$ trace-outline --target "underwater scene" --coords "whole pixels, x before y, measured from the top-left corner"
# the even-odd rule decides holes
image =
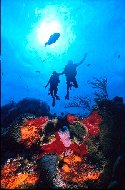
[[[125,0],[1,0],[1,53],[0,57],[1,69],[1,178],[1,188],[4,189],[98,189],[125,189]]]

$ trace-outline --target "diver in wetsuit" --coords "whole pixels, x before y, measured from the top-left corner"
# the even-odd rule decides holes
[[[73,85],[75,88],[78,88],[78,84],[76,78],[77,72],[76,68],[84,62],[87,56],[87,54],[85,54],[83,59],[78,63],[74,64],[72,60],[69,60],[67,65],[65,67],[63,72],[62,73],[63,75],[64,73],[66,77],[67,89],[67,93],[65,97],[65,99],[69,99],[69,88],[70,90]]]
[[[58,87],[59,82],[60,84],[59,76],[63,74],[62,73],[58,73],[55,71],[54,71],[51,76],[46,86],[45,85],[45,89],[50,83],[49,93],[48,94],[52,96],[53,100],[52,106],[55,106],[55,97],[56,99],[56,100],[60,100],[59,96],[57,95]]]

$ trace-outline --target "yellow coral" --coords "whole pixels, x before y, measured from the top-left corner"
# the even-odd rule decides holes
[[[71,164],[77,162],[81,162],[82,160],[79,156],[72,154],[70,155],[66,157],[65,157],[63,161],[68,164]]]
[[[83,182],[89,180],[95,180],[99,179],[99,178],[102,173],[102,170],[101,172],[93,168],[93,166],[89,165],[88,165],[82,161],[82,158],[77,155],[73,154],[70,155],[66,157],[64,157],[63,162],[64,160],[64,164],[62,168],[62,174],[64,178],[64,180],[76,183]]]
[[[39,176],[34,170],[35,166],[34,163],[30,162],[27,159],[22,162],[26,164],[21,166],[21,163],[23,158],[19,157],[16,159],[11,160],[13,161],[8,160],[8,162],[2,167],[1,178],[1,187],[7,189],[16,189],[16,188],[20,189],[24,186],[26,185],[30,186],[35,184],[39,178]],[[29,171],[31,172],[29,173],[28,174],[27,168],[29,166],[31,167]],[[20,170],[20,166],[23,171],[24,172],[18,170]]]
[[[14,189],[20,187],[22,185],[26,184],[30,185],[36,183],[36,182],[38,179],[38,175],[34,174],[32,174],[24,173],[26,174],[20,173],[18,174],[17,174],[13,176],[9,177],[9,176],[5,178],[2,178],[1,181],[1,187],[3,188],[10,189]]]
[[[63,164],[62,170],[67,173],[71,172],[71,171],[70,167],[66,164]]]

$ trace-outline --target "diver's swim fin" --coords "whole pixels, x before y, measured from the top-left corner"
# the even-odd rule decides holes
[[[65,99],[69,100],[69,95],[68,93],[65,97]]]
[[[59,96],[56,95],[56,100],[60,100]]]

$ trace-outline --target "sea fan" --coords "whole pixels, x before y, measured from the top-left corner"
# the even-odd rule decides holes
[[[81,109],[90,111],[91,109],[91,99],[89,97],[75,96],[77,97],[73,97],[71,102],[70,102],[64,107],[67,108],[74,108],[72,107],[79,108],[83,108]]]
[[[93,88],[98,90],[94,92],[95,97],[94,100],[96,103],[97,103],[105,99],[108,99],[107,83],[107,78],[97,79],[99,78],[93,78],[93,81],[88,81],[88,85],[89,83],[92,87]]]

